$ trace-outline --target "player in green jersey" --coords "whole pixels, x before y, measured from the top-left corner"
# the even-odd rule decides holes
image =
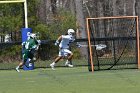
[[[23,49],[23,53],[22,57],[23,61],[19,63],[20,64],[16,67],[16,71],[19,72],[20,72],[19,69],[21,67],[28,61],[31,62],[32,61],[36,50],[38,50],[40,44],[40,40],[37,40],[36,38],[36,34],[32,33],[32,35],[31,33],[27,41],[22,43]]]

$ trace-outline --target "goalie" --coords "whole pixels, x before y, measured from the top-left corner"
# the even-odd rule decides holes
[[[18,69],[24,65],[27,67],[26,65],[25,65],[28,60],[29,62],[33,61],[34,57],[35,51],[38,50],[39,46],[41,42],[41,41],[36,39],[36,34],[32,33],[31,32],[29,36],[28,34],[28,38],[27,41],[22,43],[23,48],[23,52],[22,57],[23,61],[19,63],[20,64],[16,67],[16,71],[19,72],[21,71]]]
[[[54,60],[54,62],[50,64],[50,67],[54,70],[56,69],[54,67],[57,62],[62,58],[67,57],[67,62],[66,60],[65,66],[72,67],[73,67],[72,63],[71,65],[70,62],[73,56],[73,54],[70,50],[69,48],[70,44],[70,43],[74,42],[75,38],[74,35],[75,37],[75,31],[72,29],[68,29],[67,34],[68,35],[62,35],[59,37],[58,38],[55,43],[56,46],[59,45],[59,53],[58,57]]]

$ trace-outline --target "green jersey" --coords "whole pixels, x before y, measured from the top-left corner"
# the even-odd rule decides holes
[[[31,38],[25,42],[25,49],[28,50],[35,49],[37,47],[38,43],[36,39],[33,39]]]
[[[23,43],[24,48],[23,48],[24,50],[23,55],[23,59],[25,63],[27,59],[30,58],[32,59],[34,55],[34,50],[37,48],[38,44],[37,40],[32,38],[30,38],[30,39]]]

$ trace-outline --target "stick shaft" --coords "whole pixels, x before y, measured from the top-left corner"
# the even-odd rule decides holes
[[[82,47],[88,47],[88,45],[79,45]],[[97,45],[90,45],[94,47]]]

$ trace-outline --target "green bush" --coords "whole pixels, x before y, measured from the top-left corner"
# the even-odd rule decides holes
[[[13,46],[8,47],[5,49],[1,49],[0,54],[0,60],[1,58],[0,62],[6,62],[19,61],[21,60],[21,50],[22,52],[21,46],[17,45],[15,45]]]

